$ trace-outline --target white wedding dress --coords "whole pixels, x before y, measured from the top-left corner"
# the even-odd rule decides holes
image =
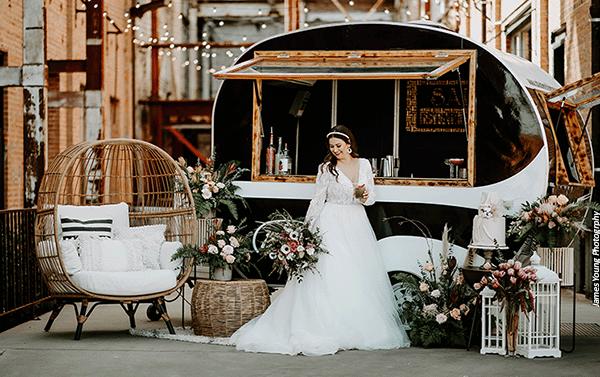
[[[232,335],[231,342],[239,350],[270,353],[316,355],[333,354],[342,349],[391,349],[409,346],[409,339],[399,319],[391,287],[375,237],[362,203],[353,196],[354,185],[338,168],[337,180],[327,169],[319,170],[316,183],[316,193],[309,206],[306,219],[319,229],[323,237],[323,244],[330,254],[321,255],[317,265],[318,273],[305,273],[303,281],[289,280],[285,287],[263,314],[253,319]],[[367,159],[360,159],[359,184],[365,184],[370,196],[365,204],[370,205],[375,202],[374,184],[371,167]]]

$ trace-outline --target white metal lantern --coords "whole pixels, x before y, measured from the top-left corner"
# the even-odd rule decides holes
[[[503,355],[506,355],[506,337],[504,312],[501,308],[501,303],[498,301],[493,299],[495,292],[487,287],[485,287],[480,294],[482,301],[481,327],[482,331],[481,338],[481,354],[492,353]]]
[[[535,252],[531,258],[531,263],[537,270],[537,275],[538,279],[531,287],[531,292],[534,298],[535,312],[528,313],[528,316],[520,312],[518,336],[516,349],[516,353],[527,358],[542,357],[561,357],[560,344],[560,280],[557,274],[546,267],[540,264],[540,258]]]

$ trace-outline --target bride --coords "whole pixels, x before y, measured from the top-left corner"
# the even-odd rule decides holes
[[[232,335],[231,340],[238,350],[287,354],[321,355],[332,354],[345,349],[390,349],[410,346],[408,336],[401,326],[391,287],[376,240],[363,206],[373,204],[375,200],[373,175],[369,161],[358,157],[355,139],[348,128],[339,124],[327,134],[329,151],[318,171],[315,194],[310,203],[306,218],[314,229],[318,228],[323,238],[323,245],[330,253],[321,255],[316,266],[318,273],[306,273],[302,282],[290,278],[283,290],[264,313],[250,321]]]

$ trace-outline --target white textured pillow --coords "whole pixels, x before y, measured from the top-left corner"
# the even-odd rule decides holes
[[[160,261],[160,265],[162,269],[167,269],[176,270],[180,268],[183,263],[183,259],[181,258],[172,261],[171,258],[174,253],[176,253],[179,248],[182,247],[182,243],[177,241],[175,242],[171,242],[165,241],[161,247]]]
[[[60,240],[59,242],[61,255],[66,271],[70,276],[82,270],[83,266],[77,250],[77,245],[75,240]]]
[[[160,224],[156,225],[152,225],[128,228],[124,229],[114,229],[115,240],[128,240],[133,241],[133,244],[138,246],[143,259],[144,267],[151,269],[160,269],[160,254],[161,244],[166,240],[164,235],[166,228],[166,224]]]
[[[123,272],[127,271],[128,265],[127,251],[124,244],[119,241],[108,239],[102,239],[83,235],[78,238],[79,248],[83,270],[88,271],[119,272]]]
[[[117,204],[94,206],[85,206],[63,205],[57,206],[58,219],[67,218],[73,218],[82,220],[101,219],[113,219],[112,228],[129,228],[129,207],[126,202],[122,202]],[[62,234],[59,234],[59,238],[62,238]]]

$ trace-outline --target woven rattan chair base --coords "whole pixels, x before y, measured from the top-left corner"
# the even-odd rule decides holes
[[[191,302],[191,309],[194,333],[198,335],[213,337],[229,337],[238,329],[250,320],[263,313],[270,304],[270,297],[267,285],[264,280],[256,279],[225,281],[203,280],[196,280]]]

